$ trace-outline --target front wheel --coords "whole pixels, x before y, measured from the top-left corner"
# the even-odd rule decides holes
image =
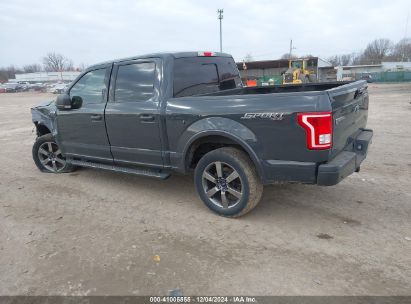
[[[220,215],[228,217],[239,217],[251,211],[259,202],[262,196],[263,186],[258,176],[256,169],[247,154],[238,149],[230,147],[225,147],[211,151],[202,157],[196,167],[194,177],[197,191],[200,197],[207,207]]]
[[[33,159],[36,165],[42,172],[55,173],[61,173],[70,172],[74,170],[74,166],[66,162],[66,158],[62,154],[60,148],[51,134],[47,134],[37,138],[33,146],[32,153]]]

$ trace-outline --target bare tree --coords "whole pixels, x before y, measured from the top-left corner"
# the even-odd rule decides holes
[[[405,38],[401,40],[394,46],[393,55],[392,53],[394,61],[407,61],[411,60],[411,38]]]
[[[298,56],[294,55],[291,56],[291,58],[290,58],[290,54],[288,53],[286,53],[282,55],[281,58],[282,59],[293,59],[298,58]]]
[[[368,44],[363,54],[365,62],[364,63],[374,64],[379,63],[388,55],[389,55],[393,48],[393,44],[391,40],[382,38],[383,39],[377,39]]]
[[[84,71],[87,67],[88,65],[84,63],[81,63],[76,69],[76,70],[82,72],[80,71]]]
[[[31,64],[23,66],[23,71],[26,73],[31,73],[40,72],[42,69],[41,65],[37,64]]]
[[[313,58],[318,57],[311,54],[307,54],[299,57],[302,58]]]
[[[244,58],[245,63],[246,62],[250,62],[255,60],[254,59],[251,53],[247,53]]]
[[[344,66],[351,64],[353,56],[352,54],[345,54],[341,56],[341,65]]]
[[[0,68],[0,82],[7,82],[9,78],[10,79],[11,79],[15,78],[15,74],[23,72],[21,70],[12,65],[11,66],[2,68]]]
[[[327,57],[327,61],[331,63],[334,66],[338,66],[340,65],[339,56],[337,55],[333,55],[335,56],[332,56],[328,58]]]
[[[46,71],[50,71],[59,72],[72,69],[73,65],[73,62],[64,56],[60,54],[53,52],[47,54],[47,56],[43,57],[43,63]]]
[[[335,66],[345,66],[351,64],[353,59],[353,54],[343,54],[341,55],[336,55],[329,58],[327,60]]]
[[[366,58],[365,60],[364,56],[362,52],[354,54],[353,55],[352,60],[352,64],[355,65],[365,64],[366,62]]]
[[[65,70],[68,71],[74,71],[74,64],[72,60],[70,59],[68,59],[66,65]]]

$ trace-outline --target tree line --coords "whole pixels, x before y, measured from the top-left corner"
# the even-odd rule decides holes
[[[84,70],[86,66],[83,63],[79,66],[75,67],[72,60],[59,53],[51,52],[45,56],[41,59],[42,64],[36,63],[25,65],[21,67],[17,67],[13,65],[6,67],[0,67],[0,82],[5,82],[9,79],[14,78],[16,74],[23,73],[48,72],[76,71],[80,71]]]
[[[373,41],[368,44],[364,50],[358,53],[353,53],[337,55],[332,56],[327,60],[335,66],[342,65],[342,66],[349,65],[376,64],[379,64],[383,61],[392,61],[396,62],[405,61],[411,61],[411,38],[405,38],[394,44],[391,40],[385,38],[381,38]]]
[[[396,62],[403,61],[411,61],[411,38],[405,38],[394,44],[391,40],[384,38],[380,38],[368,43],[365,49],[360,52],[335,55],[328,58],[327,60],[335,66],[357,65],[368,64],[379,64],[383,61],[392,61]],[[291,59],[316,57],[310,54],[303,55],[292,54]],[[251,53],[247,53],[243,60],[247,62],[253,61],[254,59]],[[290,59],[290,53],[286,53],[281,56],[281,59]]]

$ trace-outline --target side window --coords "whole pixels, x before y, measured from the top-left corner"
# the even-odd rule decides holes
[[[155,68],[155,62],[146,62],[144,63],[138,63],[126,65],[120,65],[118,69],[114,93],[114,100],[117,102],[145,101],[150,99],[154,94]]]
[[[105,80],[106,68],[91,71],[82,76],[82,78],[71,88],[70,93],[70,97],[76,96],[80,96],[83,100],[83,104],[99,103],[103,102],[104,92],[106,88]]]
[[[219,91],[218,87],[219,83],[217,68],[216,64],[209,62],[203,62],[191,59],[187,59],[183,60],[176,60],[174,70],[174,97],[178,97],[189,96]]]
[[[179,58],[174,61],[174,97],[180,97],[197,95],[211,93],[229,89],[233,89],[241,86],[241,81],[238,70],[234,61],[231,57],[189,57],[185,58]]]
[[[235,63],[234,60],[220,60],[219,63],[218,68],[220,79],[220,87],[219,85],[220,90],[234,89],[240,86],[241,86],[241,80],[239,76],[239,72]]]

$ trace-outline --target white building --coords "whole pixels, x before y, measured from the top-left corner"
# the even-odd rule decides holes
[[[390,71],[411,71],[411,62],[383,62],[381,63],[383,71],[389,72]]]
[[[81,72],[69,71],[71,72],[45,72],[27,73],[17,74],[15,75],[16,79],[9,79],[9,82],[17,82],[21,81],[34,82],[46,82],[67,81],[71,81],[75,79]]]
[[[411,62],[381,62],[381,64],[358,65],[343,66],[343,72],[344,76],[366,73],[373,73],[390,72],[411,71]]]

